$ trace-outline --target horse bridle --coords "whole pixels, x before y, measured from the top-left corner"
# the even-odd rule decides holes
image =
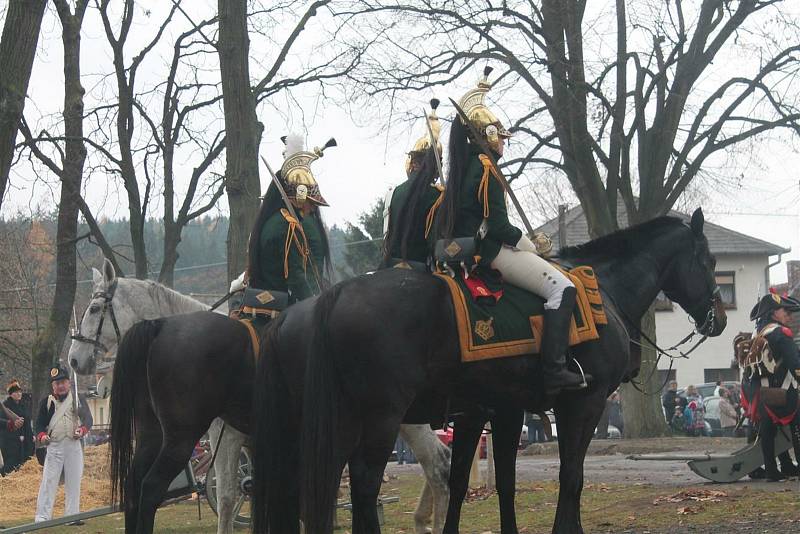
[[[93,354],[93,359],[96,359],[98,352],[101,351],[105,354],[109,352],[109,348],[99,340],[101,336],[106,313],[109,313],[115,331],[117,344],[120,342],[121,335],[115,314],[112,301],[117,288],[117,280],[114,280],[106,290],[93,293],[91,299],[89,306],[91,306],[91,302],[98,298],[103,298],[102,308],[97,330],[93,339],[83,335],[80,330],[80,323],[77,324],[76,329],[70,337],[76,341],[89,344],[94,347]],[[85,316],[86,312],[84,311],[82,318]]]
[[[630,384],[641,393],[647,396],[657,394],[666,386],[675,358],[688,358],[689,354],[699,347],[708,337],[706,331],[712,329],[716,318],[716,301],[720,294],[720,287],[714,282],[714,287],[710,292],[710,296],[687,311],[694,322],[695,328],[680,341],[667,349],[663,349],[645,334],[634,321],[630,320],[621,308],[614,302],[613,298],[610,299],[619,313],[624,317],[623,325],[627,323],[646,341],[656,350],[657,355],[651,375],[658,369],[658,364],[662,355],[670,358],[670,367],[666,375],[666,379],[660,388],[653,393],[647,393],[631,378]],[[698,307],[709,305],[704,322],[698,326],[693,313]],[[687,352],[679,351],[679,347],[689,342],[697,333],[702,336]],[[694,270],[694,264],[697,260],[696,244],[692,260],[692,270]],[[634,341],[628,334],[630,342],[644,347],[642,343]],[[680,353],[676,356],[670,352],[676,350]],[[707,289],[711,289],[711,284],[707,284]],[[607,292],[603,291],[605,295],[612,297]]]

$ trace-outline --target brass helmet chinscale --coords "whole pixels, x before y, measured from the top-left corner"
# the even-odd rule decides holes
[[[484,136],[490,147],[495,149],[498,147],[500,138],[508,138],[513,135],[505,129],[502,123],[490,109],[485,105],[485,96],[493,86],[488,80],[489,74],[493,71],[493,67],[487,66],[484,69],[482,78],[478,81],[477,86],[463,95],[459,102],[459,105],[477,130]]]
[[[415,160],[420,160],[431,146],[431,141],[427,126],[424,126],[424,133],[415,143],[412,149],[408,152],[405,164],[405,169],[408,176],[412,173],[412,166]],[[440,103],[438,99],[434,98],[430,100],[431,112],[426,116],[436,143],[436,148],[441,159],[443,149],[440,140],[439,141],[441,128],[436,111]]]
[[[311,151],[305,151],[302,136],[295,134],[291,134],[281,138],[286,147],[284,153],[285,160],[280,170],[280,174],[283,181],[287,196],[300,208],[307,200],[321,206],[329,205],[321,194],[318,184],[310,168],[310,164],[323,156],[324,150],[330,147],[337,146],[337,141],[333,138],[329,139],[322,148],[316,147]]]

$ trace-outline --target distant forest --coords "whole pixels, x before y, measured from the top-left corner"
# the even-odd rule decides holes
[[[176,267],[174,288],[182,293],[206,295],[223,295],[231,283],[226,278],[226,240],[228,232],[228,217],[201,217],[186,226],[178,249],[179,257]],[[379,201],[368,211],[359,215],[357,225],[348,222],[342,227],[334,225],[328,229],[331,249],[334,282],[375,269],[380,260],[383,202]],[[55,248],[56,214],[38,216],[34,219],[21,217],[0,221],[0,234],[8,249],[17,248],[27,254],[36,254],[31,260],[40,265],[37,286],[55,283],[54,260]],[[88,227],[84,224],[79,226],[78,260],[79,296],[90,291],[91,268],[101,268],[103,260],[102,251],[90,240]],[[124,273],[130,276],[134,269],[130,242],[129,223],[126,219],[100,221],[100,227],[107,240],[119,254],[119,261]],[[163,257],[163,225],[159,219],[148,219],[144,228],[149,268],[149,278],[156,279]],[[30,286],[30,280],[14,280],[12,275],[3,286]]]

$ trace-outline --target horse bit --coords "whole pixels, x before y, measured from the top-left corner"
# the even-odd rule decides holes
[[[93,293],[91,299],[92,301],[98,298],[103,298],[102,309],[98,326],[94,339],[89,338],[83,335],[80,330],[80,323],[78,323],[76,328],[70,338],[76,341],[92,345],[94,348],[92,358],[96,359],[98,352],[102,351],[105,356],[109,351],[108,347],[99,340],[101,336],[106,313],[108,311],[115,331],[117,345],[121,338],[121,333],[116,318],[112,302],[117,286],[117,280],[114,280],[107,290]]]

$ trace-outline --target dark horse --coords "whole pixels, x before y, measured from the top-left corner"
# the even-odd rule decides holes
[[[689,226],[678,218],[663,217],[562,252],[564,263],[592,265],[603,289],[609,323],[602,331],[601,339],[575,347],[571,355],[595,378],[588,389],[547,398],[536,358],[520,357],[461,364],[451,301],[444,283],[432,276],[403,270],[389,270],[347,281],[324,293],[316,303],[312,345],[303,385],[297,383],[296,364],[287,358],[280,326],[273,329],[275,350],[268,350],[259,364],[254,410],[257,489],[253,513],[256,532],[297,532],[296,476],[299,468],[301,513],[307,533],[324,534],[332,531],[332,512],[342,467],[349,462],[354,534],[380,532],[375,506],[382,474],[400,423],[442,420],[442,404],[428,401],[438,391],[510,414],[523,407],[535,411],[555,406],[561,463],[559,500],[553,533],[581,533],[580,504],[585,454],[609,392],[638,373],[639,362],[631,358],[629,331],[636,325],[661,289],[691,315],[703,335],[719,336],[726,322],[714,277],[715,262],[704,235],[702,211],[696,210]],[[300,412],[302,416],[301,448],[280,459],[276,455],[296,440]],[[509,476],[507,463],[497,472],[498,479]],[[516,531],[516,526],[503,524],[503,533]],[[304,386],[302,411],[296,397]],[[514,487],[505,485],[506,503]],[[293,318],[289,312],[283,318],[289,325]],[[511,416],[503,428],[516,424]],[[458,467],[455,450],[453,471]],[[455,492],[450,499],[464,497]]]
[[[127,331],[119,345],[114,371],[111,400],[111,472],[113,497],[123,504],[126,533],[152,534],[155,514],[172,480],[185,468],[194,447],[216,417],[243,433],[249,433],[251,399],[256,365],[248,331],[243,324],[221,315],[203,311],[136,323]]]

